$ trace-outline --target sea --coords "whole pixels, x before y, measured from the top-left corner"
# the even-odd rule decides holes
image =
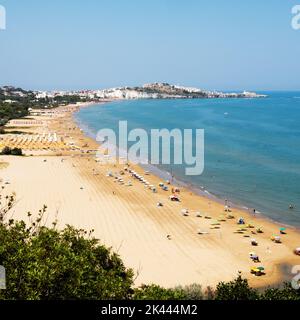
[[[115,101],[104,104],[94,105],[82,109],[75,114],[76,121],[86,134],[95,138],[99,129],[107,128],[112,129],[118,134],[119,121],[127,121],[129,130],[137,128],[142,128],[148,132],[152,129],[204,129],[204,169],[202,175],[192,176],[186,175],[185,171],[186,165],[164,164],[155,165],[152,169],[158,174],[165,178],[172,177],[177,184],[187,186],[195,191],[222,202],[247,209],[251,212],[255,209],[257,213],[283,224],[300,227],[300,92],[260,92],[268,97],[248,99],[243,98],[217,99],[150,99]]]

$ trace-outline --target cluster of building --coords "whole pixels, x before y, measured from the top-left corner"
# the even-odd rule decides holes
[[[67,91],[37,91],[33,92],[36,99],[43,99],[47,98],[52,99],[61,96],[78,96],[83,99],[87,100],[120,99],[165,99],[172,98],[176,99],[193,98],[252,98],[263,97],[265,96],[253,92],[227,93],[215,91],[209,91],[191,87],[187,87],[175,85],[171,85],[167,83],[157,83],[146,84],[141,87],[122,87],[105,89],[93,90]],[[10,95],[19,96],[25,96],[25,91],[11,87],[3,87],[4,93],[7,91]]]

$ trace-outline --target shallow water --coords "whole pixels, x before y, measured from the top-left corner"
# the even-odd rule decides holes
[[[300,226],[300,103],[300,92],[269,92],[267,98],[255,99],[205,99],[183,100],[139,100],[115,102],[81,109],[76,115],[76,119],[80,122],[82,128],[90,134],[95,136],[97,131],[102,128],[111,128],[118,131],[118,120],[127,120],[129,130],[135,128],[143,128],[147,130],[154,128],[205,129],[205,166],[203,174],[199,176],[186,176],[182,165],[164,165],[159,167],[165,170],[171,172],[179,179],[194,186],[203,187],[211,193],[222,199],[229,199],[238,205],[253,208],[270,218],[291,225]],[[288,204],[292,204],[296,207],[291,211]]]

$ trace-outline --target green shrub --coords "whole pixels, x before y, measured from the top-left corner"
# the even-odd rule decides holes
[[[248,280],[246,279],[242,279],[241,275],[239,274],[237,278],[233,281],[227,282],[228,283],[222,282],[217,285],[217,286],[215,294],[215,299],[218,300],[255,300],[259,299],[259,295],[257,291],[256,290],[249,287]]]
[[[202,300],[205,298],[204,294],[202,290],[202,286],[199,284],[194,283],[194,284],[183,286],[177,286],[175,289],[183,292],[187,300]]]
[[[23,154],[22,149],[18,148],[15,148],[11,149],[11,148],[7,146],[3,148],[1,152],[2,155],[7,155],[22,156]]]
[[[0,222],[0,264],[6,268],[6,290],[0,290],[0,299],[21,300],[79,299],[128,299],[132,293],[133,273],[131,269],[126,269],[119,256],[108,249],[82,230],[78,230],[70,226],[60,231],[56,230],[55,223],[51,229],[40,225],[45,208],[40,213],[39,218],[27,226],[24,221],[17,222],[12,220],[6,223]]]
[[[20,156],[24,155],[23,154],[22,149],[20,148],[13,148],[11,151],[11,155]]]
[[[261,299],[266,300],[300,300],[300,290],[297,290],[293,289],[290,283],[285,283],[283,287],[284,288],[269,288],[264,291],[261,295]]]
[[[187,298],[184,292],[180,289],[166,289],[157,285],[153,284],[151,285],[143,285],[135,290],[133,295],[133,299],[136,300],[183,300]]]

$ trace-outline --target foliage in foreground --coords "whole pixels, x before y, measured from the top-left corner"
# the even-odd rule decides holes
[[[154,284],[150,285],[143,285],[135,290],[133,296],[131,297],[135,300],[185,300],[188,298],[187,297],[184,291],[180,289],[167,289]]]
[[[259,296],[258,292],[254,289],[250,288],[246,279],[242,279],[241,275],[240,275],[233,281],[231,281],[227,283],[223,282],[222,282],[217,285],[215,297],[216,300],[256,300],[260,297]]]
[[[28,228],[23,220],[19,222],[10,219],[6,224],[3,220],[0,225],[0,264],[6,268],[6,290],[0,290],[0,299],[31,299],[35,300],[62,299],[125,299],[130,297],[133,280],[133,272],[125,267],[119,256],[108,249],[82,230],[77,230],[70,226],[60,231],[56,230],[55,223],[52,228],[47,228],[41,225],[42,216],[46,208],[40,211],[38,219],[33,221]],[[6,202],[12,200],[6,199]]]
[[[156,285],[143,285],[138,288],[133,288],[133,273],[131,269],[126,269],[119,256],[100,244],[98,240],[92,237],[92,232],[88,233],[83,230],[78,230],[70,226],[58,231],[55,222],[51,228],[44,227],[42,223],[46,208],[40,210],[38,217],[27,226],[24,221],[15,221],[7,218],[14,203],[14,195],[3,197],[0,192],[0,265],[5,266],[7,290],[0,290],[0,299],[21,300],[80,299],[123,299],[146,300],[262,300],[300,300],[300,290],[293,289],[290,284],[285,284],[283,288],[269,288],[263,292],[259,292],[249,286],[248,281],[239,275],[234,281],[219,283],[214,291],[210,286],[205,290],[198,284],[167,289]],[[30,220],[31,214],[27,213]]]

